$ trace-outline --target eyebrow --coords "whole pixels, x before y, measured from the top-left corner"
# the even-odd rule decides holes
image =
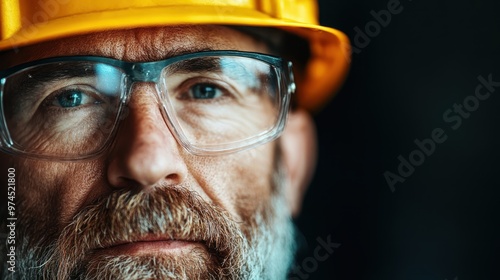
[[[44,82],[55,81],[68,78],[77,77],[84,77],[91,76],[95,74],[95,70],[94,63],[86,61],[76,61],[73,63],[64,63],[64,65],[57,63],[47,64],[40,68],[27,71],[27,78],[25,78],[25,82],[31,83],[32,82],[37,82],[35,83]]]
[[[202,57],[180,61],[168,66],[168,71],[171,73],[182,73],[203,72],[211,72],[220,71],[222,67],[220,63],[221,59],[217,57]]]
[[[27,72],[17,83],[21,91],[26,91],[26,89],[35,89],[39,87],[44,83],[55,82],[66,79],[78,77],[87,77],[95,75],[95,69],[91,63],[87,62],[75,62],[77,63],[62,66],[57,63],[53,65],[49,64],[42,68]]]

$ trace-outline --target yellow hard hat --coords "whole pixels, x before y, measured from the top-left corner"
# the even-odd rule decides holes
[[[318,25],[317,4],[315,0],[126,0],[119,1],[89,0],[0,0],[0,51],[16,48],[40,42],[74,35],[107,30],[154,26],[186,24],[215,24],[272,27],[281,29],[304,38],[310,43],[310,58],[305,67],[305,73],[297,78],[298,100],[299,106],[311,110],[318,109],[340,87],[346,75],[350,60],[350,46],[348,38],[340,31]]]

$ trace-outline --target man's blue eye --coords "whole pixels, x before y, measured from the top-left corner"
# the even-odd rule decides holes
[[[222,92],[215,86],[208,84],[198,84],[194,86],[193,86],[190,91],[191,91],[192,98],[197,99],[211,99],[219,97],[222,95]]]
[[[68,108],[80,106],[82,103],[83,96],[82,92],[74,90],[70,90],[64,92],[57,96],[57,99],[58,105],[64,108]]]

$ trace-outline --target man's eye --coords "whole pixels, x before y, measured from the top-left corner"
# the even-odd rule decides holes
[[[223,92],[216,86],[209,84],[197,84],[190,88],[189,93],[190,97],[194,99],[211,99],[218,98],[222,96],[223,96]]]
[[[63,108],[72,108],[90,104],[96,104],[100,102],[95,98],[88,94],[84,91],[79,89],[67,89],[57,94],[48,105],[51,106]]]

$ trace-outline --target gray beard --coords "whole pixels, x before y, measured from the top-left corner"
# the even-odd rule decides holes
[[[136,256],[123,255],[119,256],[108,256],[97,258],[85,264],[81,259],[66,265],[78,256],[63,256],[56,240],[52,241],[48,246],[46,242],[36,240],[33,236],[40,236],[31,231],[25,230],[31,234],[23,237],[17,249],[16,272],[12,273],[7,270],[7,264],[3,253],[0,257],[2,264],[2,279],[103,279],[198,279],[242,279],[255,280],[267,279],[271,280],[286,279],[287,273],[292,263],[295,250],[294,234],[294,228],[284,196],[282,175],[274,174],[275,191],[267,208],[254,216],[250,222],[251,226],[247,226],[238,236],[242,238],[226,243],[228,254],[234,256],[214,265],[209,265],[211,256],[207,257],[205,252],[191,252],[195,256],[186,258],[154,255]],[[5,241],[1,243],[0,247],[4,253]],[[220,266],[226,266],[222,270]]]

